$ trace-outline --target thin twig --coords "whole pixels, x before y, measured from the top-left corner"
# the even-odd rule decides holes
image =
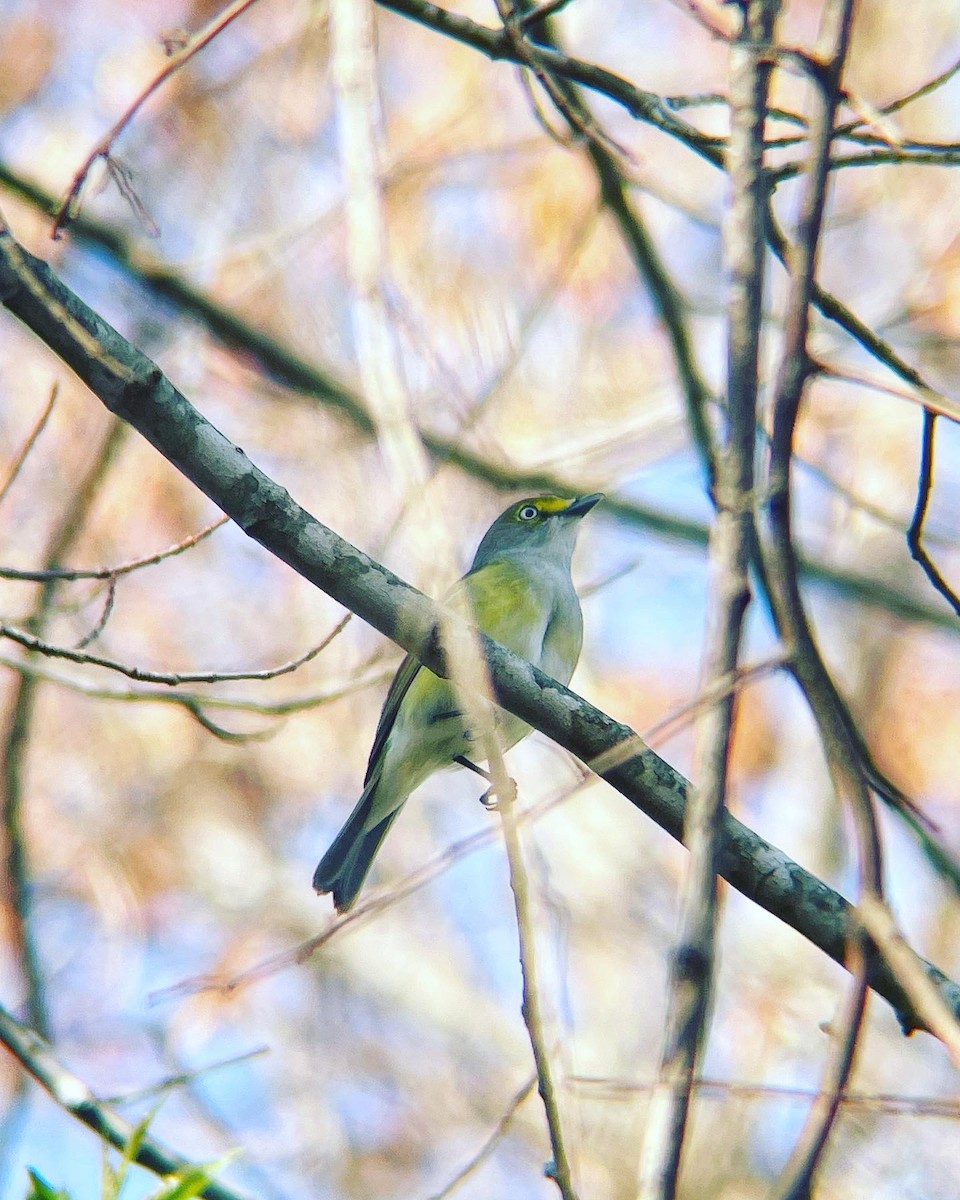
[[[33,427],[9,467],[6,478],[0,486],[0,504],[3,501],[23,466],[28,456],[46,425],[52,412],[57,396],[60,385],[55,381],[52,386],[47,402],[35,422]]]
[[[582,104],[571,104],[569,89],[563,85],[564,81],[558,80],[545,62],[540,50],[540,45],[527,39],[525,18],[531,15],[522,0],[494,0],[506,34],[516,53],[518,62],[530,70],[571,129],[571,133],[628,159],[632,158],[630,152],[607,135]],[[544,118],[539,122],[554,140],[563,141],[552,129]],[[534,99],[535,110],[539,113]],[[549,15],[541,20],[548,20]]]
[[[429,1200],[446,1200],[482,1166],[508,1131],[518,1110],[530,1094],[537,1082],[535,1074],[520,1088],[511,1100],[494,1129],[480,1148],[473,1156],[441,1190],[431,1196]]]
[[[688,325],[684,299],[674,283],[637,207],[633,202],[617,156],[608,149],[603,139],[580,139],[597,179],[602,204],[616,223],[635,268],[647,289],[670,345],[683,393],[688,423],[708,490],[712,490],[714,481],[713,441],[707,415],[711,392],[699,368]],[[555,82],[563,98],[563,111],[573,133],[582,125],[600,128],[585,99],[573,82],[558,76]],[[543,21],[538,30],[538,45],[563,53],[550,22]]]
[[[229,1067],[269,1054],[271,1048],[265,1045],[186,1071],[179,1071],[156,1083],[115,1095],[100,1097],[100,1103],[114,1107],[140,1104],[147,1100],[156,1100],[172,1090],[189,1086],[198,1080]]]
[[[912,103],[927,96],[947,83],[960,71],[960,60],[958,60],[928,81],[900,97],[882,106],[879,111],[884,115],[892,115]],[[844,126],[838,126],[835,131],[835,136],[845,135],[856,129],[863,122],[859,120]]]
[[[199,982],[186,982],[154,994],[151,1001],[207,990],[228,994],[284,968],[305,961],[341,934],[359,926],[422,889],[465,857],[490,844],[495,835],[492,824],[462,839],[379,894],[375,890],[366,895],[347,913],[333,917],[326,929],[314,937],[237,974],[224,978],[205,977]],[[702,703],[717,703],[724,689],[734,689],[783,665],[783,658],[775,657],[741,670],[736,678],[720,681],[712,691],[702,693],[643,731],[634,744],[629,744],[625,756],[617,751],[590,766],[600,775],[635,755],[649,742],[654,742],[665,726],[689,719]],[[520,826],[535,822],[571,799],[596,778],[586,771],[573,787],[518,812],[517,819]]]
[[[135,99],[118,120],[91,151],[75,175],[70,187],[55,216],[51,235],[55,240],[75,216],[80,193],[93,166],[101,159],[109,163],[113,144],[145,103],[162,85],[170,77],[203,49],[233,21],[258,0],[234,0],[224,11],[214,18],[181,49],[171,56],[167,64]],[[122,187],[124,175],[115,176]]]
[[[113,567],[97,568],[65,568],[61,567],[40,571],[22,570],[0,566],[0,578],[20,581],[43,582],[53,580],[65,582],[87,580],[112,580],[180,554],[194,546],[231,520],[224,514],[197,532],[188,536],[172,546],[148,556],[141,557]]]
[[[504,838],[517,925],[523,993],[521,1012],[529,1037],[535,1064],[539,1091],[545,1111],[553,1158],[546,1174],[556,1182],[563,1200],[577,1200],[564,1138],[557,1094],[547,1048],[544,1020],[541,1007],[535,941],[535,924],[519,833],[516,809],[516,788],[502,770],[499,774],[491,764]]]
[[[0,622],[0,635],[30,650],[49,657],[62,659],[78,664],[95,666],[116,672],[137,682],[159,684],[174,687],[186,684],[232,682],[253,680],[266,681],[295,671],[322,653],[343,630],[353,615],[348,612],[322,641],[295,659],[261,671],[235,672],[153,672],[118,661],[66,647],[54,645],[23,630]]]
[[[839,1097],[841,1108],[880,1114],[906,1115],[954,1120],[960,1119],[960,1097],[932,1097],[912,1096],[893,1093],[864,1093],[844,1091]],[[771,1084],[751,1084],[701,1077],[693,1084],[700,1095],[727,1100],[814,1101],[828,1097],[826,1092]],[[591,1076],[569,1076],[567,1082],[572,1087],[588,1090],[592,1098],[616,1101],[626,1096],[649,1093],[657,1086],[656,1082],[645,1083]]]
[[[811,1106],[806,1120],[789,1157],[767,1200],[810,1200],[812,1182],[841,1107],[841,1099],[852,1069],[865,1011],[867,992],[864,939],[853,936],[850,943],[849,966],[852,976],[839,1013],[829,1031],[833,1049],[818,1092]]]
[[[909,391],[894,387],[889,383],[878,378],[857,374],[850,370],[837,368],[819,358],[811,357],[811,365],[821,374],[828,378],[875,390],[881,393],[922,407],[956,422],[960,422],[960,399],[933,391],[923,384],[918,391]]]
[[[31,662],[19,661],[0,655],[0,665],[21,674],[29,675],[84,696],[90,699],[121,703],[155,703],[181,705],[194,715],[205,708],[241,712],[272,717],[288,716],[324,706],[369,687],[384,683],[389,679],[391,673],[381,672],[358,679],[326,691],[274,701],[263,701],[193,693],[182,693],[163,690],[115,689],[93,686],[86,683],[37,666]]]
[[[621,103],[636,119],[643,120],[678,140],[722,170],[724,166],[724,153],[717,139],[706,137],[683,121],[677,129],[662,118],[671,115],[666,101],[652,93],[642,92],[611,73],[547,47],[538,47],[542,62],[554,75],[596,90]],[[496,59],[520,60],[504,31],[498,32],[439,7],[428,0],[376,0],[382,5]],[[836,322],[871,355],[912,385],[933,395],[938,394],[879,337],[832,294],[815,284],[813,300],[816,308],[827,318]],[[786,242],[770,215],[767,234],[774,252],[782,259],[786,253]],[[796,60],[799,68],[807,72],[813,64],[809,57],[799,51],[788,51]],[[802,164],[789,164],[784,170],[793,176],[802,170]],[[771,183],[781,177],[777,169],[771,169]],[[827,168],[839,166],[839,159]]]
[[[550,18],[567,7],[571,0],[544,0],[544,2],[528,9],[520,19],[520,27],[525,30]]]
[[[933,561],[923,544],[923,530],[932,492],[935,455],[935,444],[937,415],[928,408],[924,412],[921,439],[921,452],[918,476],[916,505],[911,523],[907,531],[907,542],[911,555],[924,571],[931,584],[947,601],[960,617],[960,597],[947,581]]]
[[[717,166],[721,166],[723,159],[723,139],[704,134],[672,113],[657,94],[638,88],[613,72],[545,46],[538,46],[540,65],[554,76],[564,78],[602,94],[624,107],[633,117],[674,136],[696,153]],[[437,32],[468,45],[495,60],[506,60],[525,66],[524,56],[505,29],[494,30],[426,0],[375,0],[383,7],[396,12]]]
[[[408,411],[385,295],[387,256],[380,191],[379,163],[381,134],[370,0],[337,0],[332,7],[334,75],[337,87],[341,156],[347,181],[347,243],[352,286],[352,310],[361,376],[390,474],[401,495],[419,494],[429,477],[427,456]],[[487,759],[495,790],[505,808],[504,829],[518,914],[524,994],[523,1010],[528,1024],[557,1168],[557,1181],[566,1200],[573,1197],[540,1022],[529,913],[525,910],[523,870],[514,828],[510,834],[509,797],[510,786],[493,727],[492,689],[476,636],[459,634],[452,621],[441,620],[439,638],[449,662],[448,674],[465,724]],[[454,555],[441,520],[433,521],[432,540],[439,561],[453,563]],[[466,611],[460,615],[471,621],[474,615]]]
[[[114,608],[116,597],[116,582],[114,578],[107,582],[106,593],[106,598],[100,615],[93,627],[76,643],[75,648],[82,651],[100,637],[108,622]]]
[[[919,957],[906,941],[888,906],[875,897],[865,896],[857,907],[857,913],[876,948],[887,960],[929,1026],[948,1049],[955,1068],[960,1069],[960,1022],[955,1014],[945,1005],[925,974]]]
[[[454,843],[391,886],[380,890],[373,888],[363,894],[357,904],[346,913],[333,915],[320,933],[229,975],[213,975],[195,976],[151,993],[148,999],[153,1004],[205,992],[230,995],[290,967],[306,962],[330,943],[378,918],[384,911],[393,907],[420,891],[468,856],[492,843],[498,835],[498,825],[491,823]],[[563,794],[545,799],[518,814],[519,823],[535,822],[575,795],[592,778],[587,776]]]

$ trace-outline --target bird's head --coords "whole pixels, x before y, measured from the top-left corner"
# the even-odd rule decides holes
[[[555,555],[561,563],[569,564],[572,554],[579,522],[603,497],[603,493],[594,493],[571,499],[553,496],[543,496],[525,499],[514,503],[497,518],[482,539],[474,560],[474,569],[500,556],[530,553]]]

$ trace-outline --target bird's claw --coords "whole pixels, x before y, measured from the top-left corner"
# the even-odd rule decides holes
[[[499,807],[499,803],[495,789],[491,787],[480,798],[480,802],[485,810],[492,813],[498,811]]]
[[[492,812],[498,811],[500,806],[500,801],[498,797],[496,787],[492,785],[480,798],[480,802],[487,811]],[[514,780],[508,777],[504,781],[504,789],[508,794],[508,798],[511,803],[515,801],[517,797],[517,786]]]

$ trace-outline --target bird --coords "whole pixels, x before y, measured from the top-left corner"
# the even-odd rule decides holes
[[[581,519],[604,498],[601,492],[576,497],[541,496],[516,501],[495,520],[481,540],[468,573],[451,588],[445,600],[458,608],[464,600],[478,629],[565,685],[570,681],[580,654],[583,632],[582,616],[570,569]],[[312,887],[320,894],[331,893],[337,912],[346,912],[355,902],[381,844],[411,793],[436,771],[459,764],[488,777],[486,772],[470,760],[471,743],[457,704],[454,686],[407,654],[392,681],[381,712],[359,800],[315,870]],[[497,715],[497,741],[505,752],[531,731],[520,718],[500,710]]]

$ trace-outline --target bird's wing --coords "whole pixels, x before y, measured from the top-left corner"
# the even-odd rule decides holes
[[[552,607],[550,619],[545,631],[539,658],[532,660],[548,674],[565,685],[569,683],[579,658],[583,639],[583,624],[578,600],[574,592],[567,601],[560,600]]]
[[[403,700],[419,671],[423,668],[417,659],[408,654],[402,662],[390,685],[381,713],[372,747],[364,780],[365,785],[370,781],[394,725],[398,711]]]
[[[465,591],[479,628],[493,639],[531,661],[539,661],[551,612],[549,604],[544,605],[535,585],[531,586],[530,574],[508,559],[502,559],[477,567],[452,587],[444,599],[448,601],[458,593]],[[420,672],[426,670],[415,657],[408,655],[401,664],[388,690],[371,750],[364,782],[368,783],[376,770],[404,699]],[[455,708],[430,714],[434,721],[457,715]]]

